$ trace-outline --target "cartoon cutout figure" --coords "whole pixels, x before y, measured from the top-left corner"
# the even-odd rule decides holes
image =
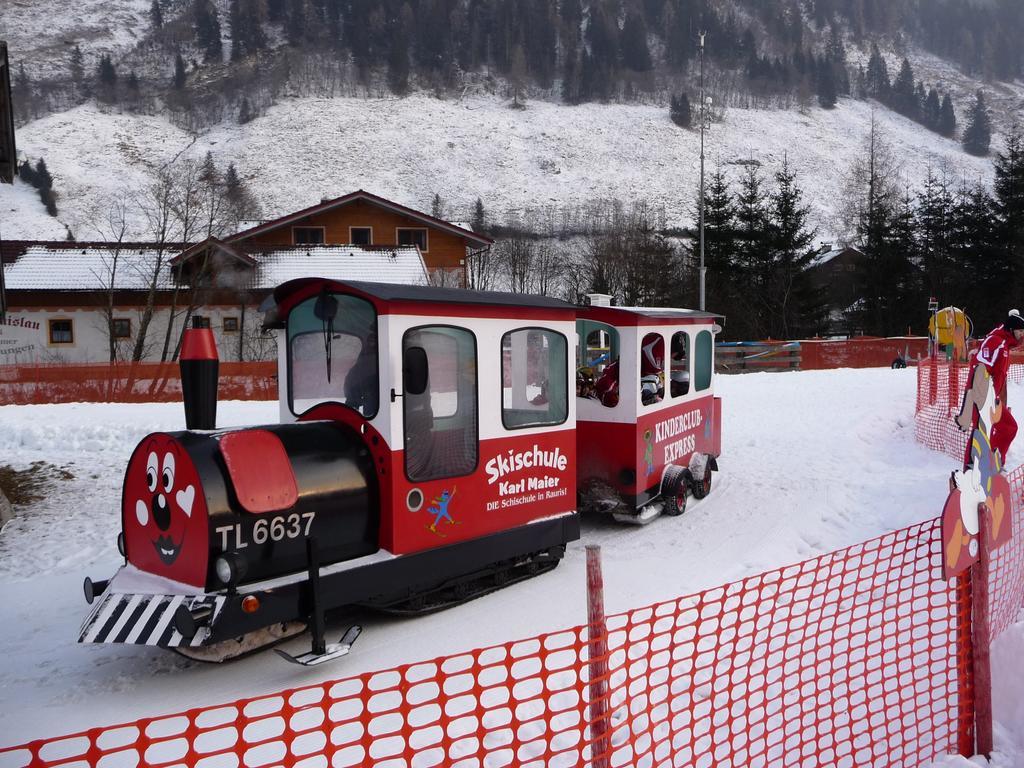
[[[175,439],[169,435],[155,434],[145,439],[136,449],[130,461],[126,476],[122,511],[127,549],[133,564],[145,571],[187,584],[202,586],[205,582],[208,552],[205,544],[206,524],[205,501],[202,496],[196,470],[188,456]]]
[[[1011,494],[1009,483],[1001,471],[1007,451],[1017,431],[1016,422],[999,396],[1004,391],[1010,348],[1019,344],[1024,336],[1024,319],[1013,309],[1005,322],[986,337],[972,366],[961,409],[954,419],[957,426],[970,434],[962,471],[954,471],[950,478],[950,493],[943,510],[944,576],[951,578],[961,573],[974,562],[978,555],[979,507],[984,503],[990,511],[992,524],[988,544],[995,549],[1010,538],[1008,516]]]
[[[433,522],[428,525],[428,529],[437,534],[443,536],[437,529],[438,524],[446,518],[450,525],[458,524],[452,517],[449,511],[449,505],[454,496],[457,491],[457,487],[450,492],[447,489],[443,490],[439,497],[435,497],[427,511],[435,516]]]
[[[648,429],[643,433],[643,437],[645,444],[644,454],[645,472],[645,476],[649,476],[655,470],[654,461],[654,448],[652,440],[652,431]]]

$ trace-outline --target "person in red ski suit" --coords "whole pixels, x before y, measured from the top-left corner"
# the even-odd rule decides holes
[[[1010,349],[1019,346],[1024,338],[1024,319],[1016,309],[1009,312],[1005,321],[990,332],[982,342],[974,357],[969,382],[977,365],[983,365],[989,372],[997,397],[1004,405],[1000,419],[993,427],[989,438],[992,449],[999,452],[1001,462],[1005,462],[1006,454],[1017,432],[1017,424],[1006,404],[1006,382],[1009,365]]]

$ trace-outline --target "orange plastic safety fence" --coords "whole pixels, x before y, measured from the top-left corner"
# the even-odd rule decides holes
[[[226,765],[379,766],[664,766],[921,766],[936,756],[956,750],[972,716],[969,645],[969,601],[956,583],[941,580],[941,537],[937,520],[888,534],[853,547],[682,598],[607,618],[607,708],[591,709],[587,628],[583,627],[273,695],[28,744],[0,752],[1,767],[170,764],[205,767]],[[608,752],[596,755],[592,733],[608,733]],[[607,728],[594,728],[590,712],[608,710]]]
[[[40,404],[78,402],[176,402],[182,399],[180,371],[177,363],[115,363],[111,364],[54,364],[23,366],[0,366],[0,404]],[[218,395],[221,400],[253,400],[278,399],[276,362],[221,362]]]
[[[915,413],[915,438],[930,449],[944,453],[962,462],[967,444],[967,434],[956,426],[954,418],[960,409],[969,369],[968,364],[938,362],[931,359],[919,362],[917,373],[917,389]],[[1013,370],[1023,366],[1010,366]]]

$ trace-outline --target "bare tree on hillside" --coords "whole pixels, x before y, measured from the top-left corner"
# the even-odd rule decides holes
[[[113,363],[123,354],[115,331],[114,310],[122,248],[129,226],[129,211],[131,202],[127,192],[121,191],[102,204],[102,208],[105,212],[101,218],[97,216],[98,223],[95,227],[102,240],[113,243],[114,247],[102,269],[93,273],[101,285],[106,295],[106,302],[102,309],[104,329],[108,339],[109,362]]]
[[[147,294],[145,303],[140,315],[139,328],[132,354],[132,361],[141,361],[146,351],[146,339],[155,309],[157,294],[168,270],[167,262],[168,258],[167,249],[169,243],[173,241],[176,234],[176,218],[174,210],[176,192],[173,171],[169,169],[159,171],[156,179],[139,193],[136,202],[146,221],[151,240],[156,245],[154,256],[142,273],[147,283]]]

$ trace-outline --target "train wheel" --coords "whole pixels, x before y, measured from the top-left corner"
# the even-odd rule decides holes
[[[675,466],[669,466],[666,471],[662,484],[662,495],[664,502],[664,513],[670,516],[681,516],[685,511],[689,489],[688,477],[690,473],[686,469]]]
[[[712,471],[709,466],[705,468],[704,477],[700,480],[694,480],[692,486],[692,493],[695,499],[703,499],[709,494],[712,486]]]

